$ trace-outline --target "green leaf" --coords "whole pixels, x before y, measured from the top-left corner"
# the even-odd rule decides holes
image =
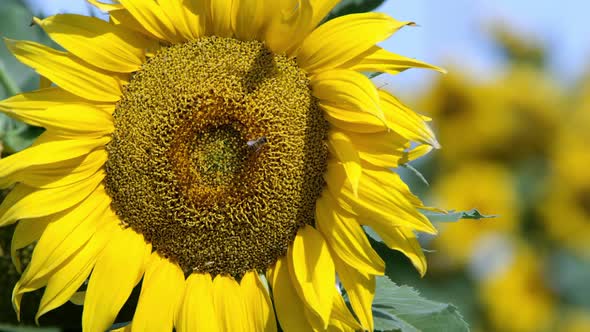
[[[385,0],[343,0],[338,4],[337,4],[324,21],[327,21],[337,17],[349,14],[358,13],[368,12],[373,10],[380,6]]]
[[[0,10],[0,30],[2,33],[2,37],[19,40],[29,40],[53,46],[55,45],[42,30],[37,25],[31,26],[33,15],[20,1],[14,0],[2,0],[2,10]],[[33,70],[17,61],[15,57],[10,53],[3,42],[0,42],[0,61],[4,77],[0,83],[0,100],[15,93],[15,89],[22,91],[34,90],[38,88],[38,76]]]
[[[0,62],[0,83],[7,95],[13,95],[18,94],[20,90],[17,84],[12,78],[12,77],[8,75],[8,72],[3,62]]]
[[[22,332],[59,332],[62,330],[58,328],[43,328],[31,326],[32,327],[24,326],[16,326],[10,325],[0,324],[0,331]]]
[[[45,129],[37,127],[30,126],[25,124],[11,119],[13,121],[15,121],[14,127],[10,130],[6,132],[4,136],[1,138],[4,149],[3,153],[10,154],[15,153],[24,149],[30,146],[33,142]]]
[[[494,215],[484,215],[480,213],[476,208],[471,210],[467,211],[456,212],[452,210],[447,213],[434,212],[430,211],[423,211],[422,213],[432,222],[456,222],[462,219],[474,219],[476,220],[494,218],[498,216]]]
[[[3,37],[19,40],[30,40],[53,46],[56,46],[38,26],[31,26],[33,15],[20,0],[2,0],[2,9],[0,13],[0,29]],[[15,57],[9,52],[4,43],[0,41],[0,100],[23,91],[28,91],[38,89],[39,83],[39,76],[31,69],[17,61]],[[41,133],[42,129],[29,126],[4,115],[0,113],[0,142],[2,146],[2,154],[8,154],[17,152],[29,146],[36,137]]]
[[[482,219],[486,219],[498,217],[495,215],[482,215],[477,209],[473,209],[462,213],[461,219],[475,219],[477,220]]]
[[[590,259],[586,257],[563,250],[559,250],[551,254],[549,261],[549,266],[547,272],[551,271],[547,276],[553,288],[559,293],[560,297],[566,299],[567,302],[578,306],[590,307],[590,285],[588,282],[590,279]]]
[[[408,164],[402,164],[401,167],[403,167],[410,171],[411,175],[412,174],[424,184],[427,186],[431,186],[425,177],[419,170],[415,168],[411,165],[407,163]]]
[[[365,72],[361,73],[363,74],[370,79],[372,79],[384,74],[383,72]]]
[[[373,303],[373,312],[375,325],[375,329],[379,331],[422,332],[458,332],[469,331],[469,327],[455,306],[449,304],[441,303],[425,299],[419,295],[417,291],[407,286],[398,286],[387,277],[377,277],[377,286]]]

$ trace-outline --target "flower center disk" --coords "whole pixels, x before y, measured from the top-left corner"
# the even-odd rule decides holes
[[[326,168],[327,150],[324,142],[328,127],[311,93],[308,78],[293,59],[271,53],[262,43],[255,41],[245,42],[230,38],[206,37],[194,41],[162,48],[133,76],[113,115],[115,124],[112,140],[107,146],[108,156],[105,185],[115,211],[122,221],[144,236],[161,254],[176,262],[188,273],[193,271],[240,276],[252,269],[263,271],[284,254],[301,226],[313,223],[315,203],[324,185],[322,175]]]

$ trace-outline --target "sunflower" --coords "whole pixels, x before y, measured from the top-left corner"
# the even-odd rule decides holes
[[[502,247],[490,248],[494,253],[490,252],[487,258],[488,267],[496,265],[478,283],[478,290],[483,309],[489,320],[491,331],[522,332],[549,331],[557,316],[556,299],[542,273],[546,268],[538,257],[538,253],[524,243],[509,236],[500,241]],[[497,264],[490,264],[498,253],[504,251],[509,251],[504,260],[500,259]],[[514,319],[516,313],[518,313],[518,319]]]
[[[438,260],[441,268],[451,269],[463,267],[473,259],[478,247],[486,237],[501,234],[513,234],[518,230],[519,208],[516,190],[509,170],[501,165],[491,162],[480,161],[478,162],[465,162],[458,168],[441,176],[433,186],[431,191],[440,206],[452,206],[460,210],[468,210],[476,207],[485,214],[497,213],[499,215],[491,222],[483,222],[479,220],[464,220],[459,223],[447,223],[439,227],[440,235],[434,239],[433,244],[438,253],[432,258]],[[470,195],[464,195],[467,191]]]
[[[422,109],[433,117],[438,127],[438,135],[445,144],[445,149],[441,150],[440,159],[447,164],[452,164],[458,161],[483,159],[504,161],[514,164],[535,156],[545,156],[554,136],[557,134],[558,124],[560,120],[561,96],[559,89],[549,77],[527,67],[512,67],[505,73],[490,81],[482,82],[469,76],[465,73],[461,74],[461,69],[451,70],[453,74],[441,77],[432,89],[421,97]],[[472,133],[477,133],[477,139],[465,140],[466,127]]]
[[[590,124],[588,117],[589,103],[582,101],[581,108],[573,112],[563,123],[563,127],[555,139],[550,156],[550,164],[552,173],[545,185],[545,191],[544,196],[537,208],[549,237],[561,246],[583,257],[590,258],[590,175],[587,170],[587,166],[590,161],[590,152],[588,148],[588,142],[590,142]],[[563,151],[566,146],[568,151]]]
[[[371,226],[391,248],[404,252],[422,274],[427,267],[414,231],[435,233],[435,229],[419,210],[425,208],[392,169],[439,146],[423,118],[410,110],[389,93],[376,88],[363,72],[398,73],[411,67],[438,68],[397,55],[375,45],[411,22],[400,22],[380,13],[353,14],[319,24],[338,0],[227,1],[190,1],[119,0],[115,5],[89,1],[110,15],[110,22],[78,15],[59,15],[33,21],[67,51],[59,51],[33,42],[6,40],[9,49],[19,60],[53,82],[51,87],[1,100],[0,110],[24,122],[47,129],[31,147],[0,161],[0,186],[15,186],[0,207],[0,226],[17,223],[12,245],[14,264],[21,269],[15,251],[36,242],[32,258],[13,291],[13,304],[18,314],[23,293],[46,287],[35,319],[73,298],[86,283],[82,323],[84,331],[106,331],[141,279],[141,290],[132,322],[127,328],[134,330],[177,331],[276,331],[277,323],[286,331],[374,329],[371,308],[376,276],[384,274],[384,263],[372,248],[361,226]],[[346,290],[354,315],[347,309],[340,286]]]

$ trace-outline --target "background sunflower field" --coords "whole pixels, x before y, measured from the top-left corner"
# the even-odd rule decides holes
[[[572,0],[561,1],[559,6],[548,1],[518,1],[454,0],[439,2],[420,0],[346,0],[337,8],[340,12],[372,10],[384,11],[399,19],[416,21],[419,27],[406,29],[384,44],[387,49],[445,67],[449,74],[443,75],[416,70],[393,77],[374,77],[378,84],[399,94],[416,111],[432,118],[432,124],[443,148],[416,162],[402,174],[415,192],[430,205],[457,211],[477,210],[494,218],[439,222],[440,236],[421,238],[430,265],[426,277],[420,278],[407,259],[374,240],[374,245],[387,262],[387,274],[394,282],[415,287],[428,299],[454,304],[473,331],[525,332],[550,331],[581,332],[590,331],[590,62],[590,31],[585,21],[590,5]],[[33,15],[42,17],[66,11],[101,16],[82,1],[0,0],[0,29],[2,37],[32,40],[55,46],[37,26],[29,26]],[[39,77],[18,62],[0,44],[0,100],[17,92],[36,89],[40,85]],[[11,266],[10,251],[11,228],[2,228],[0,234],[0,331],[15,323],[10,301],[10,292],[18,276]],[[42,131],[0,115],[0,147],[3,157],[25,148]],[[69,303],[57,313],[48,315],[43,325],[63,325],[64,321],[79,319],[81,308]],[[33,316],[39,294],[25,298],[23,316]],[[389,295],[398,296],[414,292],[408,288]],[[423,307],[433,308],[424,301]]]

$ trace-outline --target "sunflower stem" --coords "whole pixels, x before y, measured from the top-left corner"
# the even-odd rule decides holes
[[[17,94],[21,91],[20,90],[18,86],[14,80],[9,76],[3,63],[0,63],[0,82],[9,96],[12,96]]]

